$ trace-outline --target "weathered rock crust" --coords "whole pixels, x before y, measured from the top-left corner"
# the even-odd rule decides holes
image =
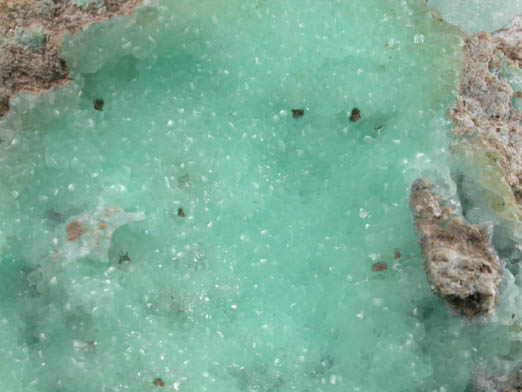
[[[522,112],[513,108],[512,99],[522,99],[522,92],[513,90],[508,83],[500,79],[496,70],[503,65],[522,69],[522,15],[514,18],[510,25],[492,34],[483,32],[467,35],[464,47],[466,63],[461,75],[458,100],[455,105],[449,112],[449,117],[454,123],[453,133],[455,137],[458,151],[464,154],[464,159],[474,160],[473,164],[490,166],[477,171],[476,178],[486,192],[491,192],[495,198],[490,205],[493,211],[504,225],[513,232],[513,238],[520,240],[520,223],[522,216],[522,128],[520,124]],[[503,376],[495,380],[488,380],[478,377],[473,384],[475,391],[522,392],[522,366],[518,366],[509,377]],[[486,276],[482,285],[496,297],[496,284],[500,280],[498,262],[495,262],[494,276]],[[483,252],[485,244],[481,243],[474,252]],[[425,264],[430,256],[429,249],[425,255]],[[430,280],[434,278],[433,272],[427,272]],[[494,306],[493,296],[487,308]],[[474,253],[464,253],[470,256]],[[443,286],[447,290],[451,287]]]
[[[509,217],[513,220],[519,220],[522,216],[522,128],[520,124],[522,112],[514,108],[511,101],[514,95],[512,87],[506,82],[501,80],[495,70],[504,61],[506,66],[522,68],[522,17],[517,17],[509,26],[492,34],[484,32],[467,35],[465,42],[466,65],[461,74],[459,96],[455,105],[450,111],[450,118],[455,124],[453,132],[461,141],[461,147],[468,152],[472,150],[479,151],[483,158],[479,164],[488,165],[492,167],[500,166],[503,178],[489,179],[487,173],[494,169],[484,169],[483,181],[484,187],[498,188],[489,190],[501,197],[502,201],[497,201],[497,211],[501,220],[507,217],[506,209],[512,206],[515,217]],[[516,95],[522,97],[522,92]],[[510,203],[511,198],[514,202]]]
[[[501,266],[498,260],[491,252],[489,246],[490,237],[484,228],[464,222],[462,218],[454,214],[450,207],[441,207],[437,196],[434,192],[433,185],[424,179],[418,179],[412,184],[410,196],[410,207],[413,217],[419,243],[423,251],[424,257],[424,266],[428,279],[432,285],[432,290],[437,293],[455,310],[468,316],[473,316],[479,314],[490,314],[494,309],[497,297]]]
[[[502,392],[522,392],[522,365],[515,369],[515,370],[512,374],[509,379],[503,386]]]
[[[499,375],[490,376],[486,370],[485,372],[484,366],[479,365],[479,371],[475,374],[472,385],[475,392],[489,392],[493,391],[498,392],[522,392],[522,365],[518,364],[510,374],[497,376]]]
[[[71,0],[0,0],[0,118],[4,117],[9,110],[9,99],[22,91],[40,93],[47,90],[56,85],[62,85],[68,82],[69,78],[66,64],[61,55],[61,38],[64,33],[73,33],[92,23],[100,21],[118,15],[127,15],[132,13],[141,0],[107,0],[75,2]]]

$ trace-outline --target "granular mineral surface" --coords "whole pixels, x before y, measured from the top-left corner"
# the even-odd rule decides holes
[[[39,12],[56,5],[56,17],[6,32],[0,44],[24,54],[12,58],[48,60],[58,78],[39,78],[47,68],[20,68],[1,57],[2,87],[0,103],[6,115],[0,122],[0,392],[101,392],[182,391],[186,392],[463,391],[478,385],[504,385],[518,364],[522,350],[520,249],[517,242],[517,215],[498,214],[504,194],[481,191],[490,184],[458,162],[456,156],[501,183],[510,196],[519,182],[491,164],[495,159],[467,160],[466,148],[456,149],[454,126],[445,114],[460,101],[462,73],[470,59],[463,45],[475,41],[417,0],[321,0],[317,1],[229,0],[146,0],[135,9],[136,2],[81,0],[47,2],[34,0]],[[487,222],[492,231],[491,247],[498,250],[498,261],[477,253],[491,270],[496,291],[479,291],[490,296],[483,310],[472,317],[462,315],[431,291],[408,202],[412,182],[421,176],[437,186],[438,195],[462,222],[463,237]],[[502,63],[494,71],[515,87],[518,67]],[[33,12],[33,8],[14,8],[3,12]],[[38,95],[17,92],[51,90]],[[34,78],[46,82],[34,88]],[[519,117],[509,109],[509,121]]]

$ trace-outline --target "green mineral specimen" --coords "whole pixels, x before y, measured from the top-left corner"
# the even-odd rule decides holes
[[[514,16],[522,13],[522,0],[426,0],[428,6],[437,8],[448,22],[457,24],[461,26],[467,31],[475,32],[484,31],[492,32],[503,27],[511,21]]]
[[[450,174],[446,107],[454,100],[463,63],[462,32],[439,19],[417,0],[256,0],[146,1],[133,17],[120,17],[91,27],[63,41],[63,48],[73,82],[42,96],[21,95],[12,101],[11,114],[0,123],[0,271],[0,391],[140,392],[157,390],[195,392],[371,391],[465,391],[482,358],[514,359],[520,352],[521,324],[510,316],[520,303],[520,274],[503,280],[495,317],[488,322],[460,318],[430,292],[407,203],[410,183],[421,175],[438,184],[442,199],[455,200],[455,185]],[[103,110],[94,109],[96,100],[103,101]],[[388,266],[374,273],[375,263]]]

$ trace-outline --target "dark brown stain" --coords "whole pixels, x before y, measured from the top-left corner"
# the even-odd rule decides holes
[[[84,226],[77,220],[72,220],[66,227],[66,240],[69,241],[73,241],[79,238],[80,236],[86,232],[86,230]]]
[[[177,216],[180,217],[185,217],[185,215],[184,211],[181,207],[179,208],[178,208],[177,212]]]
[[[94,109],[98,111],[103,111],[104,103],[105,102],[101,99],[95,99],[93,102]]]
[[[292,117],[296,119],[301,117],[304,116],[304,109],[292,109]]]
[[[158,387],[164,387],[165,385],[164,381],[160,378],[156,378],[153,380],[153,384]]]
[[[519,99],[522,99],[522,91],[517,91],[516,93],[516,97]]]
[[[482,309],[482,305],[485,299],[484,294],[477,292],[464,298],[462,298],[456,295],[451,295],[445,296],[450,305],[457,309],[464,309],[469,316],[473,316],[479,313]]]
[[[350,121],[355,122],[359,121],[361,118],[360,110],[357,108],[353,108],[351,112]]]
[[[384,271],[388,269],[387,263],[383,262],[377,262],[372,265],[372,271],[375,272],[380,272]]]

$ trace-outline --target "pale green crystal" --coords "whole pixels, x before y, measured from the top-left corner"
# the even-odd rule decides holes
[[[492,32],[501,28],[510,23],[513,17],[522,13],[522,0],[427,0],[428,6],[438,9],[446,21],[457,24],[467,31],[472,32],[487,31]]]
[[[511,320],[520,285],[511,274],[505,279],[496,317],[488,323],[460,319],[429,291],[407,204],[409,185],[420,175],[440,184],[443,197],[455,196],[448,160],[446,106],[454,99],[462,64],[461,35],[456,29],[432,16],[419,1],[360,0],[356,1],[162,1],[146,3],[133,18],[118,18],[92,27],[64,41],[64,51],[74,82],[39,98],[23,94],[12,102],[12,114],[0,126],[2,156],[0,198],[2,269],[0,292],[0,340],[4,366],[0,367],[1,391],[155,391],[154,378],[165,381],[165,390],[229,392],[246,391],[464,391],[480,359],[513,356],[521,336]],[[66,226],[75,220],[86,225],[86,232],[73,241],[66,241]],[[371,267],[374,262],[387,262],[388,270],[374,274]],[[363,119],[356,123],[349,121],[349,113],[357,106]],[[95,99],[104,99],[103,111],[93,110]],[[304,109],[304,117],[293,119],[291,109]],[[103,213],[118,211],[116,219]]]

